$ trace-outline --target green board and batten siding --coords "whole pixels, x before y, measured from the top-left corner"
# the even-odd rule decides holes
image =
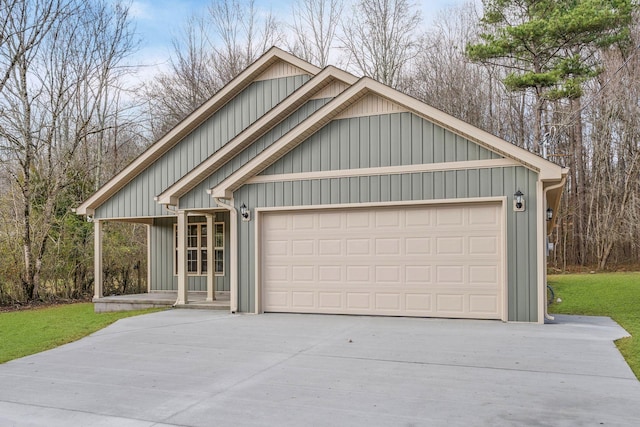
[[[272,165],[265,169],[260,175],[333,170],[435,163],[471,160],[495,159],[501,156],[415,115],[410,113],[396,113],[391,114],[333,120],[303,143],[296,147]]]
[[[325,98],[323,99],[316,99],[308,101],[292,114],[246,148],[216,172],[204,180],[186,194],[180,198],[179,203],[181,209],[194,209],[211,208],[217,206],[208,193],[207,190],[215,186],[276,141],[290,130],[331,100],[331,98]]]
[[[154,198],[267,112],[311,78],[308,74],[253,82],[233,99],[146,169],[95,210],[95,219],[139,217],[154,217],[172,214],[155,202]]]
[[[437,163],[448,161],[479,160],[501,158],[498,154],[492,152],[410,113],[402,113],[332,121],[303,143],[299,145],[261,173],[261,175],[371,167]],[[204,209],[217,207],[206,190],[214,187],[331,99],[317,99],[307,103],[277,126],[255,142],[232,160],[180,198],[179,204],[181,209]],[[454,189],[449,186],[457,181],[449,178],[447,188],[441,174],[436,173],[434,178],[436,183],[434,198],[452,197]],[[449,171],[444,174],[460,176],[466,171]],[[472,171],[467,171],[471,178],[483,179]],[[391,140],[402,141],[394,147]],[[400,179],[398,174],[392,180]],[[470,197],[475,197],[472,190]]]
[[[536,224],[536,192],[537,174],[521,166],[374,176],[247,184],[233,193],[236,206],[245,203],[252,208],[263,207],[450,199],[506,196],[508,200],[506,210],[508,306],[508,318],[512,321],[537,321]],[[321,171],[371,167],[500,158],[500,156],[410,113],[384,115],[336,120],[330,123],[266,169],[263,174]],[[255,305],[255,228],[253,222],[239,222],[239,249],[238,294],[240,311],[251,312]],[[527,197],[527,208],[525,212],[513,213],[510,203],[513,194],[519,188]]]

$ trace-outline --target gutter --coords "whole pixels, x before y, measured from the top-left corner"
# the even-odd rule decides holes
[[[163,207],[168,211],[177,216],[177,206],[175,205],[163,204]],[[177,299],[171,307],[174,308],[178,305],[178,303],[180,300],[180,295],[178,295]],[[158,197],[153,197],[156,202],[158,201]]]
[[[167,210],[175,215],[177,215],[177,211],[176,206],[168,205],[163,205]],[[177,306],[180,299],[180,296],[178,295],[177,299],[171,307],[174,308]],[[157,201],[157,197],[153,198]]]

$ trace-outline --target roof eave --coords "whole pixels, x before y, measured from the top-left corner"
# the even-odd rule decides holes
[[[95,214],[95,210],[87,206],[86,202],[76,208],[74,212],[78,215],[89,216],[91,216]]]

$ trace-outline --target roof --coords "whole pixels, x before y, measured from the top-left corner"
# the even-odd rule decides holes
[[[179,142],[192,131],[205,121],[250,84],[258,78],[270,67],[278,61],[283,61],[312,75],[316,75],[321,69],[298,58],[276,47],[272,47],[219,91],[210,99],[204,103],[161,138],[153,144],[119,173],[117,174],[88,199],[75,209],[77,214],[84,215],[92,215],[95,209],[107,200]]]
[[[233,193],[251,178],[259,173],[350,106],[367,95],[374,94],[403,107],[415,114],[465,138],[537,172],[542,181],[556,182],[566,175],[565,169],[537,155],[471,125],[372,79],[364,76],[355,84],[321,108],[257,156],[209,191],[212,197],[231,198]]]
[[[188,192],[300,107],[304,103],[318,95],[333,83],[338,82],[342,85],[331,100],[209,191],[213,197],[231,198],[236,190],[332,120],[366,96],[376,96],[503,156],[538,173],[541,181],[554,184],[566,176],[567,170],[534,154],[387,86],[367,77],[359,79],[348,73],[331,66],[321,69],[277,48],[273,47],[252,64],[211,98],[162,137],[76,209],[77,214],[92,215],[95,210],[204,122],[254,81],[268,77],[268,70],[279,60],[313,77],[303,85],[201,163],[171,185],[156,197],[156,202],[167,205],[177,205],[179,198]]]
[[[333,82],[338,81],[351,85],[357,81],[356,77],[332,66],[328,66],[303,86],[243,131],[214,154],[168,188],[156,198],[157,202],[163,204],[176,205],[179,198],[193,188],[208,176],[213,173],[237,154],[271,129],[316,94]]]

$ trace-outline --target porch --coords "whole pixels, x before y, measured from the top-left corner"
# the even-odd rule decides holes
[[[230,224],[229,213],[221,209],[214,209],[207,211],[177,211],[175,216],[169,215],[151,218],[90,219],[94,222],[94,257],[95,278],[93,303],[96,312],[118,311],[162,307],[191,308],[230,311],[232,307],[229,282],[233,275],[228,248],[230,244],[229,228]],[[108,291],[104,293],[103,252],[104,226],[110,222],[123,222],[143,224],[147,227],[146,243],[147,249],[147,293],[120,295],[109,295]]]
[[[127,311],[151,308],[169,308],[219,310],[230,311],[230,297],[229,292],[223,292],[219,291],[215,293],[215,300],[211,301],[207,301],[207,292],[189,292],[187,302],[183,304],[176,304],[178,297],[178,291],[166,291],[164,292],[155,292],[101,297],[93,299],[94,307],[95,312]]]

